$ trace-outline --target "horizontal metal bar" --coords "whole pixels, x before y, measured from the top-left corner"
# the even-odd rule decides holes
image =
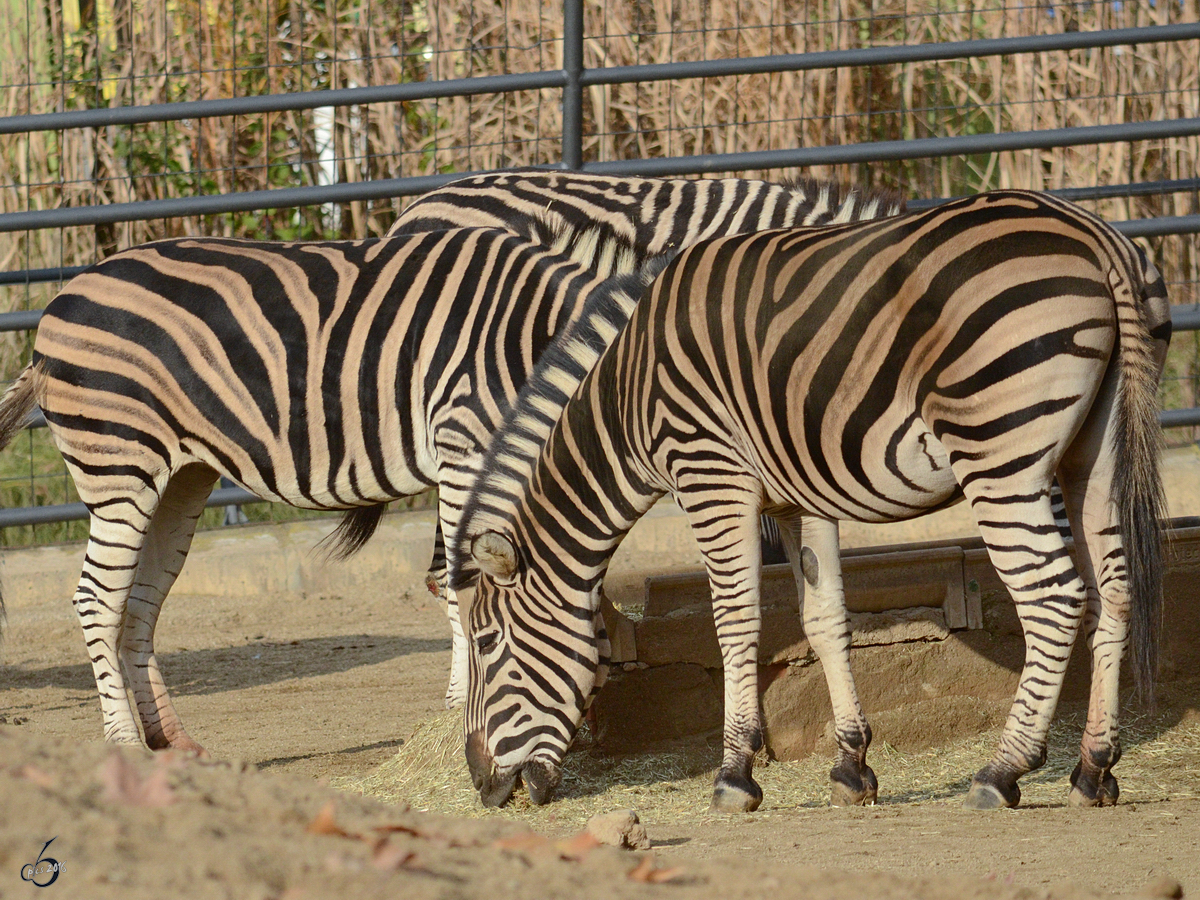
[[[1200,233],[1200,215],[1190,215],[1174,217],[1161,217],[1124,221],[1112,223],[1114,228],[1128,237],[1144,237]]]
[[[86,506],[81,502],[64,504],[6,509],[0,509],[0,528],[29,525],[36,525],[81,520],[86,520],[89,516]],[[258,502],[262,499],[240,488],[219,488],[213,491],[206,502],[207,507],[230,505],[240,505],[244,503]]]
[[[880,142],[726,154],[585,163],[582,170],[599,174],[658,176],[694,174],[788,167],[861,163],[1103,143],[1162,139],[1200,134],[1200,117],[1164,121]],[[0,214],[0,232],[97,224],[146,219],[225,213],[358,200],[381,199],[423,193],[471,173],[462,173],[230,194]]]
[[[1075,202],[1104,199],[1162,195],[1167,193],[1194,192],[1200,191],[1200,178],[1190,178],[1126,184],[1107,185],[1090,187],[1053,189],[1049,192],[1063,199]]]
[[[422,194],[465,176],[466,174],[424,176],[243,192],[237,193],[86,206],[0,214],[0,232],[103,224],[184,216],[196,216],[335,203],[385,199]]]
[[[1200,304],[1183,304],[1172,307],[1172,331],[1183,331],[1200,330]]]
[[[1061,50],[1084,49],[1123,45],[1200,39],[1200,23],[1180,24],[1017,37],[862,48],[747,58],[605,67],[585,70],[581,79],[584,86],[784,72],[847,67],[887,65]]]
[[[1048,189],[1046,193],[1074,202],[1135,197],[1158,196],[1172,193],[1191,192],[1200,192],[1200,178],[1129,183],[1079,188],[1068,188]],[[933,207],[959,198],[920,198],[907,200],[906,205],[909,210],[919,210]]]
[[[405,102],[456,96],[505,93],[517,91],[561,88],[567,81],[561,69],[535,72],[404,83],[398,84],[155,104],[20,115],[0,118],[0,134],[7,134],[91,127],[95,128],[187,119],[293,111],[326,107]]]
[[[1200,191],[1200,179],[1178,179],[1083,188],[1051,189],[1047,193],[1074,201],[1150,196],[1156,196],[1170,193]],[[85,270],[86,266],[61,267],[0,272],[0,286],[65,281]],[[907,207],[912,210],[926,209],[942,203],[949,202],[949,198],[922,199],[907,200]],[[461,173],[456,175],[430,176],[442,179],[444,183],[479,173]]]
[[[72,266],[74,267],[45,268],[26,270],[17,270],[6,272],[0,272],[0,286],[40,283],[68,280],[86,269],[86,266]]]
[[[757,57],[583,69],[581,80],[583,86],[798,71],[855,66],[887,65],[1003,55],[1200,39],[1200,23],[1179,24],[1005,38],[862,48]],[[266,113],[387,102],[407,102],[438,98],[543,89],[560,89],[567,84],[567,74],[560,69],[537,72],[267,95],[0,117],[0,134],[146,123],[160,121]]]
[[[42,310],[23,310],[0,314],[0,332],[7,332],[24,331],[36,329],[42,315]]]
[[[1192,408],[1188,409],[1166,410],[1160,413],[1160,423],[1163,428],[1170,428],[1200,425],[1200,408]]]
[[[1200,134],[1200,118],[1193,117],[1161,121],[933,138],[872,142],[840,146],[826,146],[737,153],[585,163],[583,171],[599,174],[627,176],[655,176],[716,173],[745,170],[863,163],[1035,149],[1047,149],[1088,144],[1167,139]]]

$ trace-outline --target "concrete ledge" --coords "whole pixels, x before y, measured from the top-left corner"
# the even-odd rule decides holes
[[[348,561],[329,561],[317,545],[336,525],[334,518],[279,524],[233,526],[199,533],[172,593],[254,598],[264,594],[345,595],[355,592],[394,590],[396,582],[420,578],[429,567],[437,518],[433,511],[394,513],[384,517],[374,538]],[[6,605],[16,608],[73,597],[86,547],[80,543],[24,549],[7,549],[0,553],[0,582]]]

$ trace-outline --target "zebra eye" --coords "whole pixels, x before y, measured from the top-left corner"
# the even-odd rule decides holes
[[[478,653],[482,655],[488,653],[495,648],[499,637],[499,632],[490,632],[477,636],[476,643]]]

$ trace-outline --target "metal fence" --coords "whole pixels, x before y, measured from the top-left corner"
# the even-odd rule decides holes
[[[111,251],[153,237],[184,233],[248,234],[259,237],[363,236],[384,231],[405,199],[470,172],[520,163],[621,175],[812,174],[898,188],[917,206],[995,185],[1049,189],[1094,209],[1151,246],[1169,280],[1179,332],[1164,385],[1164,423],[1191,440],[1200,421],[1200,305],[1200,177],[1200,13],[1198,0],[1159,0],[1157,4],[961,2],[744,1],[725,9],[691,0],[651,6],[631,0],[546,7],[515,2],[482,13],[466,0],[390,4],[314,2],[308,10],[279,2],[111,0],[0,0],[12,52],[0,64],[0,98],[11,113],[0,122],[0,257],[0,308],[9,376],[28,356],[28,332],[59,282]],[[0,481],[29,485],[30,505],[0,510],[0,527],[84,517],[82,503],[43,502],[58,495],[37,486],[65,482],[62,470],[40,471],[31,454],[28,473],[0,472]],[[238,488],[215,491],[213,506],[250,498]]]

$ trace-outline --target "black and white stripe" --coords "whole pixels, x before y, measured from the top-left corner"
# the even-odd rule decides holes
[[[975,777],[966,803],[976,808],[1017,804],[1018,778],[1044,762],[1046,736],[1078,627],[1083,623],[1092,652],[1092,702],[1070,801],[1081,806],[1116,802],[1118,671],[1127,643],[1141,690],[1152,690],[1161,585],[1156,387],[1171,326],[1163,280],[1142,252],[1105,223],[1067,203],[1033,192],[999,191],[892,219],[826,228],[778,230],[709,240],[685,249],[660,275],[620,336],[575,378],[532,379],[497,436],[462,518],[459,555],[470,553],[480,571],[469,611],[470,685],[466,714],[468,764],[485,804],[504,803],[520,775],[537,803],[547,799],[588,699],[605,677],[604,638],[598,612],[600,584],[617,543],[658,497],[670,492],[688,515],[708,570],[725,672],[725,754],[713,798],[718,809],[750,810],[762,799],[751,765],[761,741],[757,679],[760,511],[779,519],[803,603],[804,627],[829,679],[839,753],[832,775],[834,803],[872,803],[877,782],[865,759],[871,735],[850,675],[848,625],[841,588],[837,522],[903,520],[966,497],[996,568],[1010,590],[1027,636],[1026,664],[997,754]],[[1049,494],[1056,475],[1062,485],[1077,549],[1074,563],[1054,520]]]

